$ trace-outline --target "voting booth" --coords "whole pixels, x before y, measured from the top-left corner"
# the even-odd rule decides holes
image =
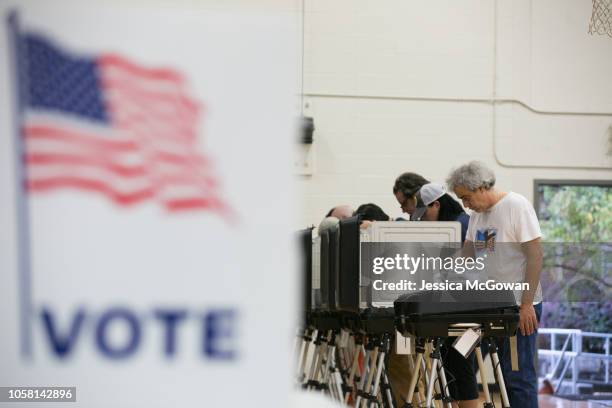
[[[298,382],[306,389],[324,391],[339,401],[351,402],[358,406],[374,404],[394,405],[390,382],[386,369],[386,358],[393,344],[408,343],[407,349],[397,352],[412,354],[409,361],[413,375],[409,393],[405,398],[408,406],[413,406],[413,400],[428,407],[437,399],[445,406],[450,406],[451,401],[440,355],[441,340],[449,337],[457,338],[453,347],[467,355],[474,351],[482,374],[483,363],[480,348],[481,341],[489,346],[504,406],[509,406],[497,356],[494,338],[513,336],[518,326],[518,308],[512,291],[495,292],[493,301],[470,290],[422,290],[442,285],[441,278],[449,288],[465,279],[435,263],[428,269],[429,261],[443,259],[450,263],[461,254],[461,225],[457,222],[374,222],[363,230],[359,216],[338,221],[313,235],[310,229],[302,231],[302,270],[309,275],[303,279],[312,283],[310,302],[303,305],[307,317],[297,340]],[[492,401],[485,382],[487,404]],[[410,265],[422,265],[409,272]],[[306,245],[307,238],[311,238],[311,246]],[[417,386],[422,379],[424,388]]]

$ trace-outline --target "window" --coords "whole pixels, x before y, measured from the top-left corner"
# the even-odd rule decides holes
[[[542,230],[545,256],[541,282],[544,293],[544,308],[542,318],[542,327],[569,328],[577,328],[586,331],[612,333],[612,255],[612,181],[535,180],[534,202]]]

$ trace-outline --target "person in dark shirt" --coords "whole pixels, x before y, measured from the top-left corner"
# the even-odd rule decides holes
[[[466,359],[451,346],[455,338],[450,337],[444,341],[442,351],[445,371],[448,378],[454,381],[449,381],[448,388],[452,398],[458,402],[459,408],[476,407],[478,402],[478,392],[474,356],[472,352]],[[460,203],[449,195],[444,185],[436,183],[429,183],[422,186],[418,192],[417,197],[423,206],[416,209],[413,216],[422,221],[457,221],[461,223],[461,241],[465,240],[469,222],[469,218]]]

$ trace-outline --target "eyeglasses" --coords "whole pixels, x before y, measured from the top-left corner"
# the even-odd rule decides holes
[[[408,206],[412,200],[413,205],[416,207],[417,200],[415,195],[412,196],[406,197],[405,197],[403,201],[400,202],[400,207],[403,211],[406,208],[408,208]]]

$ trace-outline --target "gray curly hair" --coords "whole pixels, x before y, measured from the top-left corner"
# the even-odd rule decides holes
[[[479,188],[491,189],[495,184],[496,180],[494,172],[483,163],[478,161],[472,161],[467,164],[460,166],[452,171],[446,181],[449,190],[454,190],[456,187],[461,186],[470,190],[476,190]]]

